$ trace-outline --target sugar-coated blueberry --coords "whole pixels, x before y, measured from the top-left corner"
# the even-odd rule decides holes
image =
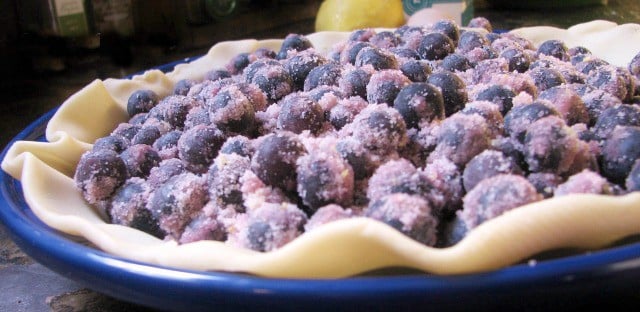
[[[136,134],[132,139],[131,142],[132,145],[138,144],[142,144],[151,145],[161,136],[161,131],[157,128],[159,127],[147,125],[149,126],[142,126]]]
[[[341,66],[337,63],[332,62],[324,64],[315,67],[311,69],[303,83],[303,91],[309,91],[317,87],[322,85],[337,86],[339,79],[341,75]]]
[[[626,178],[638,158],[640,160],[640,127],[636,126],[616,126],[608,137],[604,142],[601,153],[602,153],[602,175],[611,181],[620,185],[624,184]]]
[[[105,149],[112,150],[117,153],[121,152],[127,148],[129,144],[127,140],[119,136],[109,135],[104,137],[98,138],[94,143],[92,149],[97,150]]]
[[[468,22],[467,27],[472,28],[482,28],[486,30],[490,33],[493,32],[493,28],[490,22],[487,18],[479,16],[478,17],[474,17]]]
[[[401,72],[413,82],[425,82],[432,71],[431,67],[426,61],[418,60],[410,60],[403,63],[400,67]]]
[[[459,71],[463,72],[473,67],[472,66],[468,58],[462,54],[458,53],[453,53],[448,55],[442,60],[441,67],[444,69],[452,72]]]
[[[419,54],[413,49],[402,47],[396,47],[389,50],[395,55],[401,59],[414,60],[419,60],[420,58]]]
[[[355,65],[361,67],[367,65],[371,65],[375,70],[392,69],[398,69],[398,62],[396,58],[393,54],[376,47],[364,47],[356,54]]]
[[[313,47],[313,45],[309,39],[306,36],[298,34],[288,34],[284,39],[281,46],[276,58],[281,60],[287,58],[288,52],[292,50],[297,51],[301,51],[306,50]]]
[[[364,69],[360,68],[356,68],[343,74],[339,80],[338,84],[341,90],[346,94],[343,95],[350,96],[359,96],[366,99],[366,87],[371,77],[371,73]]]
[[[397,46],[401,43],[401,39],[392,31],[380,31],[375,34],[369,38],[369,42],[378,47],[385,49],[389,49]]]
[[[191,87],[196,84],[196,81],[192,79],[181,79],[174,85],[173,94],[180,95],[184,95],[186,96],[188,94]]]
[[[142,231],[159,238],[164,238],[165,234],[159,227],[158,221],[146,207],[148,199],[151,193],[151,189],[144,179],[136,178],[130,178],[114,193],[110,211],[111,223],[128,226]]]
[[[536,86],[539,91],[543,91],[552,87],[567,83],[562,74],[557,70],[552,68],[542,67],[537,67],[528,71],[529,76],[533,79]]]
[[[500,110],[503,115],[506,115],[513,106],[513,99],[515,95],[514,91],[507,86],[494,84],[487,87],[478,92],[475,97],[475,100],[482,101],[488,101],[498,105]]]
[[[127,103],[127,111],[130,117],[135,115],[141,113],[149,112],[152,108],[158,104],[159,97],[154,91],[146,89],[141,89],[133,92],[129,97]]]
[[[220,148],[226,139],[225,134],[214,126],[197,125],[192,128],[187,130],[183,133],[178,141],[178,153],[180,157],[186,164],[188,169],[194,172],[199,173],[206,172],[213,160],[217,155]]]
[[[451,38],[444,34],[439,32],[432,32],[425,35],[421,41],[418,47],[417,51],[421,58],[427,60],[442,60],[448,55],[454,52],[455,48],[455,45]]]
[[[460,36],[460,32],[458,24],[454,21],[449,19],[442,19],[437,21],[431,26],[431,30],[442,33],[448,36],[453,42],[456,46]]]
[[[90,151],[85,153],[81,156],[74,175],[74,179],[76,184],[81,191],[84,198],[91,204],[96,204],[109,198],[118,187],[124,183],[127,178],[127,169],[124,162],[114,150],[105,149]]]
[[[543,55],[551,56],[563,61],[569,61],[568,49],[565,43],[562,41],[554,39],[550,39],[545,41],[538,47],[537,52]]]
[[[223,144],[220,149],[219,153],[224,154],[232,154],[234,153],[246,157],[252,157],[255,150],[249,138],[245,136],[241,135],[237,135],[228,138]]]
[[[316,53],[309,53],[301,52],[285,60],[284,61],[284,67],[291,77],[293,81],[294,90],[302,90],[304,86],[305,80],[311,71],[313,69],[328,62],[326,58],[320,54]]]
[[[385,103],[391,105],[395,99],[399,91],[405,86],[412,82],[398,70],[389,69],[387,70],[383,70],[376,72],[372,75],[366,88],[367,94],[366,98],[370,104],[378,104]]]
[[[240,73],[252,62],[250,57],[250,53],[243,52],[238,54],[231,58],[227,64],[225,66],[226,70],[230,73],[232,74],[236,74]]]
[[[213,81],[217,80],[221,80],[227,78],[231,78],[231,74],[228,70],[224,69],[215,69],[208,71],[205,75],[204,79]]]
[[[464,106],[468,99],[468,95],[466,90],[466,86],[463,80],[455,74],[449,71],[441,71],[433,73],[428,77],[427,82],[439,88],[442,94],[444,102],[445,115],[449,116],[458,111]]]
[[[140,177],[145,178],[148,176],[151,169],[160,163],[161,159],[157,151],[147,144],[135,144],[124,150],[120,155],[126,166],[129,177]]]
[[[256,150],[252,158],[251,169],[265,184],[272,186],[278,187],[286,191],[294,191],[296,187],[296,160],[307,151],[295,134],[287,131],[281,131],[269,134],[258,139]]]
[[[555,116],[560,116],[556,110],[549,105],[538,101],[530,104],[515,106],[504,116],[504,129],[506,134],[522,142],[525,133],[529,125],[535,121],[541,118],[552,115]]]
[[[610,134],[616,126],[640,126],[640,107],[629,104],[620,104],[604,109],[598,117],[592,129],[595,137],[600,140],[605,140]]]
[[[277,119],[277,129],[289,131],[296,133],[300,133],[306,130],[310,130],[312,134],[317,134],[322,128],[324,121],[324,112],[320,104],[304,94],[300,93],[293,93],[284,97],[279,103],[281,105],[281,109]]]
[[[625,180],[625,186],[627,191],[630,192],[636,191],[640,191],[640,160],[636,160],[631,168],[631,170]]]
[[[531,59],[529,55],[523,49],[514,47],[515,48],[508,48],[504,50],[500,53],[500,57],[506,59],[509,64],[509,71],[511,72],[516,71],[520,73],[524,73],[528,70],[531,63]]]
[[[354,175],[353,170],[349,164],[337,153],[320,151],[315,153],[310,153],[300,157],[297,162],[297,191],[304,205],[303,209],[310,216],[314,214],[320,207],[330,204],[337,204],[343,207],[348,207],[353,203],[354,195]]]
[[[355,64],[358,54],[363,48],[368,47],[375,48],[375,46],[368,42],[357,41],[355,42],[348,43],[346,47],[341,51],[340,56],[340,64]]]
[[[484,34],[479,31],[470,30],[466,30],[461,33],[457,46],[458,50],[464,53],[470,51],[474,49],[479,48],[490,45],[489,41]]]
[[[444,102],[442,94],[438,88],[428,83],[412,83],[401,89],[393,103],[393,107],[401,114],[408,128],[416,128],[422,120],[429,122],[435,119],[444,119]]]

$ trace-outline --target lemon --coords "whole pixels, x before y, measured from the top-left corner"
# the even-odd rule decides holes
[[[405,19],[402,2],[401,0],[326,0],[321,4],[316,17],[315,25],[316,31],[325,31],[329,30],[338,31],[351,31],[356,29],[373,27],[392,28],[401,26],[405,23]]]

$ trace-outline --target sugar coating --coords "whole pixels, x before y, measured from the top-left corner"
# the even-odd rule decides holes
[[[306,232],[310,231],[330,222],[349,218],[355,215],[354,211],[349,208],[346,209],[336,204],[328,204],[328,205],[318,208],[316,212],[311,216],[304,226]]]
[[[535,187],[525,178],[519,175],[507,174],[500,174],[484,180],[464,196],[463,201],[464,208],[456,214],[462,219],[468,229],[471,229],[490,219],[494,218],[510,210],[523,205],[541,200],[542,196],[537,191]]]
[[[245,214],[238,215],[235,222],[228,231],[228,243],[232,245],[251,249],[259,251],[269,251],[277,249],[299,236],[302,232],[307,219],[306,214],[295,205],[290,203],[265,203],[262,205],[250,210]]]
[[[557,186],[553,196],[560,196],[572,194],[586,193],[599,194],[612,194],[612,188],[610,184],[607,180],[597,173],[587,169],[573,175],[568,178],[567,181]]]
[[[437,229],[438,221],[436,217],[431,213],[431,209],[427,201],[419,197],[403,193],[394,193],[371,202],[363,212],[365,216],[384,222],[394,228],[417,241],[429,246],[434,246],[437,240]]]

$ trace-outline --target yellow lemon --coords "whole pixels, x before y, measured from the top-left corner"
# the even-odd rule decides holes
[[[321,4],[316,17],[315,25],[316,31],[324,31],[328,30],[341,31],[351,31],[356,29],[373,27],[392,28],[402,26],[405,22],[405,17],[401,0],[326,0]]]

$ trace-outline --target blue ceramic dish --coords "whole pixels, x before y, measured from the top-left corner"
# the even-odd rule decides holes
[[[162,310],[187,311],[418,311],[474,311],[487,309],[554,310],[592,307],[596,304],[604,304],[607,310],[618,307],[640,309],[640,242],[633,243],[601,251],[517,265],[487,273],[452,276],[436,276],[412,272],[396,275],[372,275],[332,280],[276,279],[229,273],[180,270],[131,261],[110,255],[88,245],[76,237],[71,237],[48,227],[35,216],[24,200],[20,182],[0,170],[0,218],[19,247],[32,258],[53,270],[94,290],[119,299]],[[52,110],[24,129],[10,144],[17,140],[44,140],[44,129],[56,110]],[[172,69],[177,62],[160,67],[163,71]],[[6,148],[0,157],[5,158]]]

